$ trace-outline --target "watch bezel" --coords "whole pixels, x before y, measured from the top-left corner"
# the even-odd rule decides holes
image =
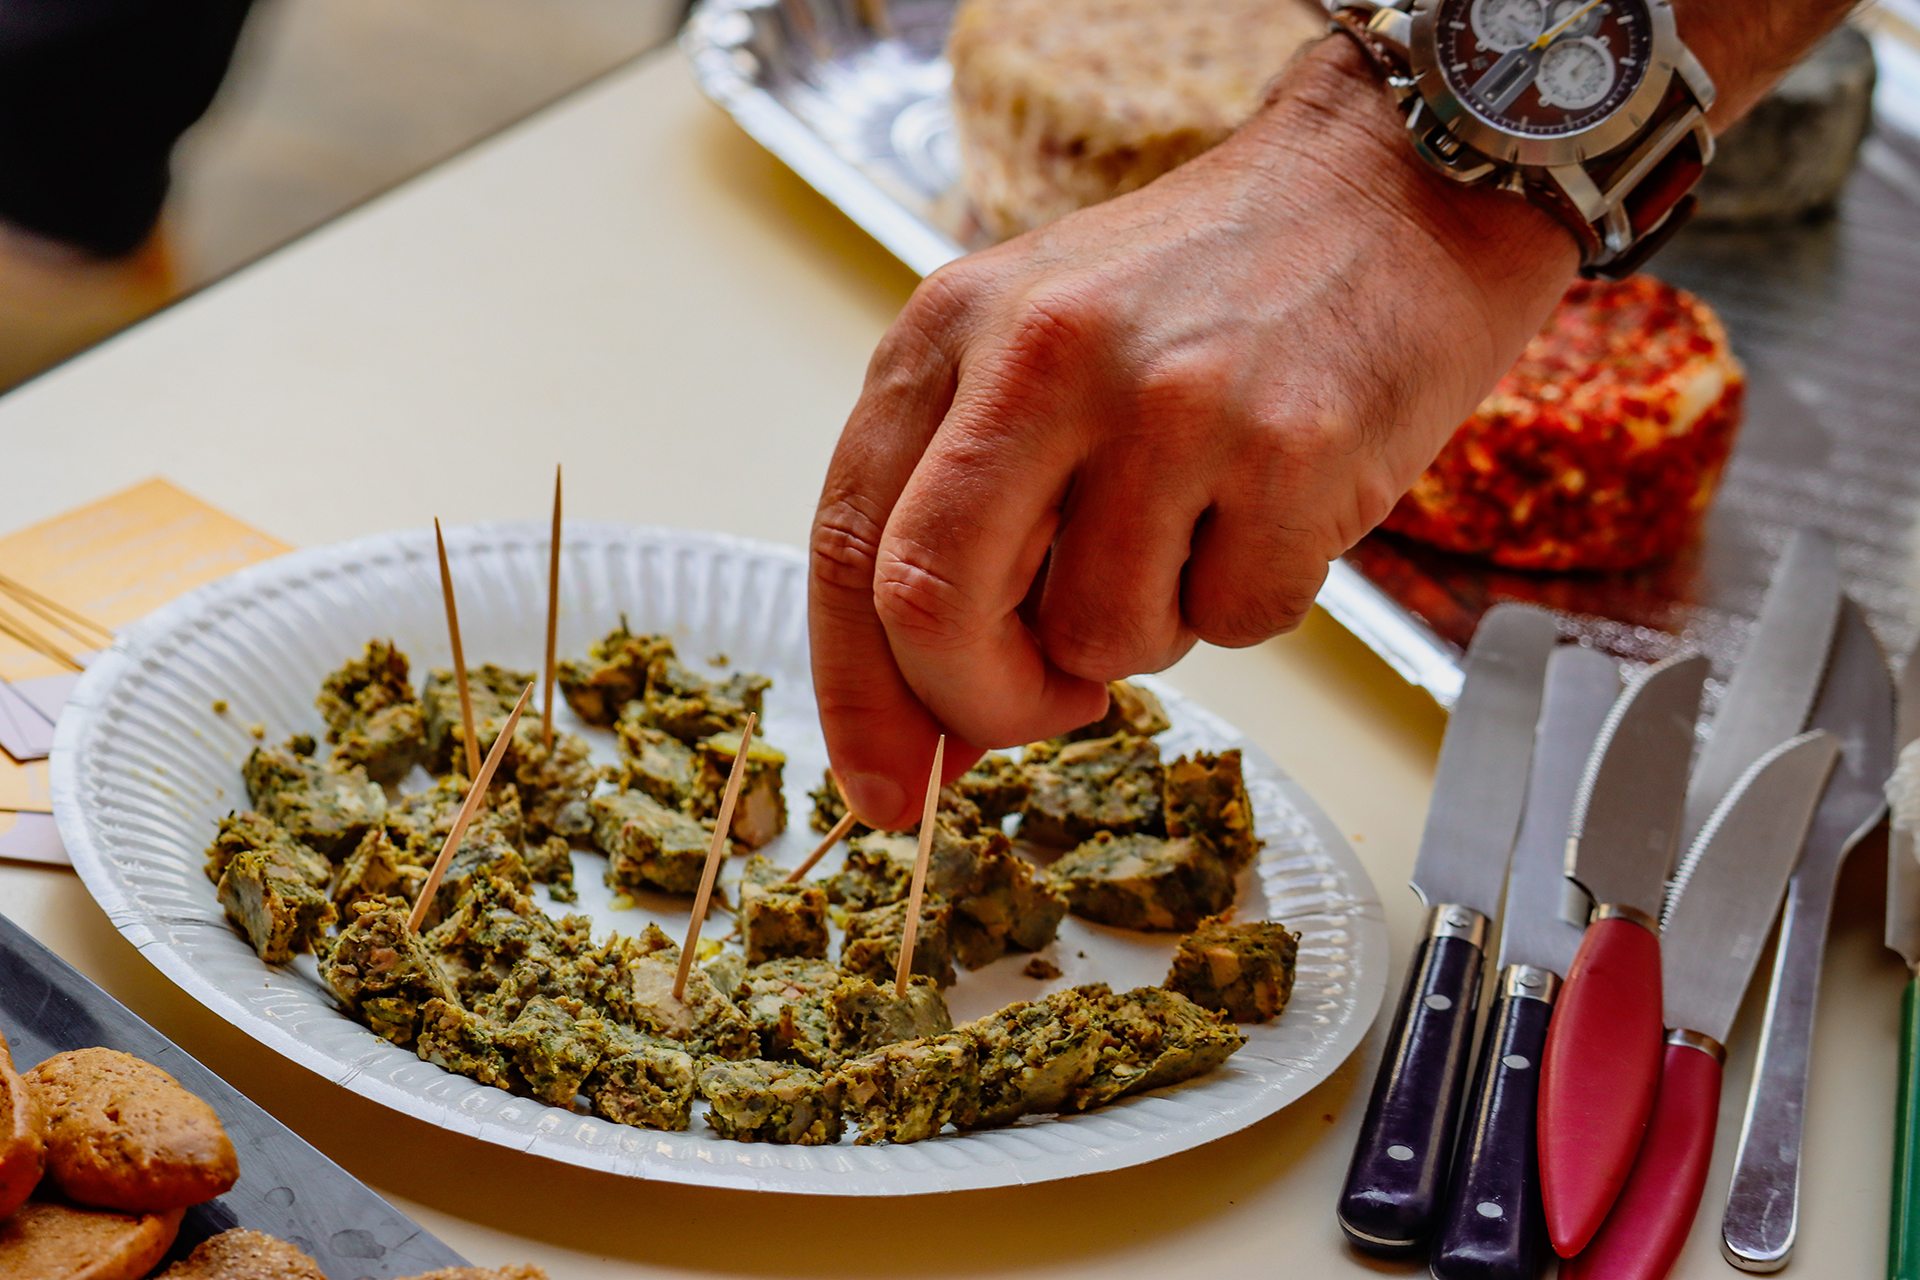
[[[1669,0],[1645,0],[1651,33],[1649,63],[1641,82],[1623,103],[1603,119],[1577,132],[1546,137],[1513,133],[1490,122],[1467,105],[1450,87],[1437,61],[1437,22],[1441,0],[1414,0],[1407,56],[1414,90],[1449,133],[1481,155],[1506,164],[1529,167],[1555,167],[1580,164],[1630,143],[1654,117],[1670,89],[1683,49]]]

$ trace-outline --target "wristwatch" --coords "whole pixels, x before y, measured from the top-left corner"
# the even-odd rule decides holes
[[[1660,0],[1327,0],[1333,28],[1355,38],[1382,72],[1418,154],[1438,171],[1463,184],[1490,184],[1531,198],[1565,223],[1581,246],[1583,275],[1621,278],[1635,270],[1683,223],[1693,208],[1692,190],[1713,153],[1714,140],[1705,118],[1716,93],[1712,81],[1679,36],[1670,2]]]

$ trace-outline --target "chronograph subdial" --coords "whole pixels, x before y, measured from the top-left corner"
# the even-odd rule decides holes
[[[1473,0],[1470,13],[1472,30],[1481,48],[1494,53],[1505,53],[1525,46],[1541,35],[1547,24],[1546,0]]]
[[[1562,37],[1543,51],[1535,80],[1535,86],[1541,106],[1578,111],[1592,107],[1606,99],[1615,82],[1617,70],[1613,55],[1604,42],[1592,37]]]

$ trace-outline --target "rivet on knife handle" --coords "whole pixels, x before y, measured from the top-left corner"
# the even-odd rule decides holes
[[[1654,1115],[1627,1184],[1601,1232],[1581,1254],[1562,1265],[1561,1280],[1660,1280],[1668,1275],[1687,1240],[1700,1200],[1711,1161],[1721,1088],[1724,1051],[1712,1038],[1691,1032],[1676,1032],[1665,1047]]]
[[[1399,1253],[1417,1249],[1429,1239],[1438,1221],[1454,1123],[1465,1087],[1470,1043],[1480,989],[1487,919],[1471,909],[1443,903],[1430,912],[1428,933],[1416,954],[1375,1082],[1338,1208],[1341,1227],[1358,1247],[1369,1252]]]
[[[1440,1230],[1429,1264],[1434,1280],[1534,1280],[1544,1269],[1547,1245],[1539,1198],[1535,1143],[1538,1082],[1547,1031],[1559,978],[1549,970],[1529,965],[1513,965],[1504,972],[1470,1099],[1467,1126],[1459,1142]]]
[[[1722,1225],[1723,1251],[1731,1265],[1754,1272],[1772,1272],[1786,1265],[1797,1231],[1799,1179],[1814,1015],[1834,888],[1829,877],[1797,877],[1791,883],[1781,923],[1765,1020]]]
[[[1659,941],[1651,927],[1621,914],[1597,920],[1586,932],[1555,1009],[1545,1050],[1538,1117],[1538,1151],[1543,1202],[1550,1242],[1562,1257],[1571,1257],[1585,1247],[1599,1229],[1626,1180],[1649,1119],[1659,1078],[1663,1027]]]
[[[1920,977],[1909,980],[1903,992],[1898,1087],[1894,1136],[1894,1152],[1887,1280],[1920,1280]]]

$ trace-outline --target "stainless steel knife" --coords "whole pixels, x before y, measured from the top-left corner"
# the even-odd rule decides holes
[[[1889,1280],[1913,1280],[1920,1275],[1920,645],[1905,661],[1898,683],[1897,736],[1900,748],[1896,775],[1886,785],[1894,809],[1888,849],[1885,945],[1903,957],[1912,975],[1903,992],[1890,1211],[1888,1271]]]
[[[1676,886],[1663,932],[1663,994],[1667,1034],[1655,1111],[1625,1187],[1595,1239],[1562,1269],[1563,1280],[1664,1280],[1687,1240],[1701,1197],[1714,1147],[1726,1044],[1840,746],[1833,736],[1816,730],[1780,745],[1751,767],[1711,817],[1690,855],[1690,876]]]
[[[1831,543],[1822,534],[1802,529],[1790,540],[1779,561],[1746,648],[1733,671],[1690,777],[1680,849],[1693,850],[1702,827],[1736,782],[1759,756],[1802,730],[1821,684],[1838,622],[1843,583]]]
[[[1550,1242],[1561,1257],[1572,1257],[1593,1237],[1624,1183],[1652,1107],[1659,1075],[1662,1031],[1658,919],[1681,825],[1696,720],[1708,664],[1704,656],[1680,655],[1650,669],[1624,693],[1611,711],[1577,797],[1567,873],[1587,893],[1594,909],[1549,1026],[1540,1087],[1537,1145],[1544,1210]]]
[[[1529,606],[1501,605],[1485,614],[1466,655],[1464,683],[1443,740],[1429,813],[1411,881],[1428,911],[1426,930],[1411,965],[1338,1205],[1339,1224],[1362,1250],[1395,1253],[1416,1249],[1428,1240],[1439,1217],[1443,1182],[1466,1076],[1469,1043],[1478,1003],[1484,947],[1497,909],[1521,813],[1546,664],[1557,634],[1552,614]]]
[[[1549,661],[1524,810],[1510,867],[1501,918],[1498,979],[1448,1191],[1447,1205],[1429,1263],[1435,1280],[1526,1280],[1541,1273],[1547,1253],[1534,1152],[1538,1077],[1553,1002],[1580,943],[1583,929],[1569,920],[1565,856],[1577,791],[1595,744],[1621,688],[1617,663],[1596,650],[1570,645],[1556,649]]]
[[[1775,953],[1767,1010],[1722,1225],[1723,1250],[1729,1262],[1748,1271],[1775,1271],[1787,1263],[1796,1237],[1800,1161],[1815,1010],[1830,918],[1840,869],[1854,847],[1879,824],[1886,808],[1884,783],[1892,768],[1895,734],[1893,688],[1884,655],[1862,611],[1852,599],[1844,599],[1832,654],[1808,727],[1833,733],[1841,743],[1841,755],[1814,815],[1801,860],[1789,884]]]

